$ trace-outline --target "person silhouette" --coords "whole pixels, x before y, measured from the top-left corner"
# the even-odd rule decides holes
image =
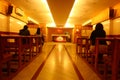
[[[42,33],[41,34],[41,29],[39,28],[37,28],[37,30],[35,34],[36,35],[40,37],[39,42],[43,43],[42,44],[43,46],[44,42],[44,37]]]
[[[95,30],[93,30],[90,36],[90,40],[91,44],[90,48],[89,52],[90,50],[90,53],[95,53],[95,50],[96,38],[105,38],[106,37],[106,33],[104,29],[103,30],[103,25],[100,23],[98,23],[97,25],[96,23]],[[101,59],[102,59],[104,53],[107,53],[107,44],[105,40],[100,40],[99,43],[99,53],[101,53],[97,56]]]
[[[24,25],[23,29],[22,29],[19,31],[19,35],[24,36],[29,36],[30,35],[30,31],[28,30],[28,26],[26,25]],[[29,39],[23,38],[22,39],[22,43],[24,44],[29,43]]]
[[[28,36],[30,35],[30,31],[28,30],[28,26],[26,25],[24,25],[24,28],[19,31],[19,35]]]

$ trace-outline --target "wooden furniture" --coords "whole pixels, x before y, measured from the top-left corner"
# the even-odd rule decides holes
[[[89,45],[89,39],[86,37],[80,37],[82,38],[77,38],[76,47],[76,53],[79,54],[81,55],[79,56],[86,57],[87,53],[88,53]]]
[[[40,52],[42,48],[42,43],[38,41],[40,40],[38,39],[42,39],[38,36],[28,36],[12,35],[1,35],[0,38],[0,48],[1,46],[0,51],[0,80],[3,72],[2,69],[3,69],[2,65],[5,64],[7,65],[7,73],[9,76],[12,72],[12,76],[19,72],[22,69],[33,60],[35,55],[34,56],[34,52],[37,56],[39,52],[40,54]],[[34,47],[36,47],[35,49],[35,53],[34,51]],[[25,43],[23,42],[25,39]],[[14,70],[14,74],[13,72]]]
[[[103,40],[106,41],[108,43],[107,46],[111,44],[114,44],[113,42],[114,42],[114,38],[98,38],[96,39],[96,44],[95,44],[95,53],[93,53],[95,57],[95,67],[97,69],[97,65],[99,61],[98,56],[99,56],[99,54],[103,54],[104,57],[104,54],[106,55],[109,55],[110,53],[108,53],[109,51],[107,50],[107,53],[102,53],[99,51],[99,46],[101,45],[99,43],[100,40]],[[108,49],[108,48],[107,49]]]
[[[5,46],[3,46],[3,50],[5,50],[11,54],[12,54],[12,56],[18,55],[17,56],[17,58],[15,57],[11,59],[18,59],[15,61],[18,61],[18,67],[19,69],[22,65],[22,39],[21,41],[22,37],[18,36],[14,35],[16,36],[12,35],[2,35],[1,38],[2,40],[0,41],[4,44],[1,44]]]
[[[10,45],[7,43],[7,40],[4,40],[0,35],[0,48],[1,46],[0,51],[0,79],[2,80],[3,79],[5,75],[2,73],[6,73],[3,71],[4,69],[7,70],[7,77],[11,76],[10,75],[11,65],[10,61],[11,63],[12,58],[12,54],[9,54],[11,53],[7,50],[11,48],[6,45]],[[3,66],[6,64],[7,67]]]
[[[7,52],[12,55],[12,59],[11,63],[12,65],[17,64],[16,69],[21,69],[24,63],[26,54],[27,52],[30,56],[30,60],[31,58],[31,53],[32,55],[31,50],[32,47],[30,46],[32,46],[31,43],[31,42],[24,44],[22,42],[23,39],[31,40],[30,37],[25,36],[13,35],[2,35],[1,38],[2,45],[5,45],[1,47],[3,48],[1,49],[6,50],[3,52]],[[29,50],[29,54],[28,52]]]
[[[119,65],[120,59],[119,60],[120,56],[119,54],[120,50],[120,39],[118,38],[97,38],[96,41],[96,46],[95,50],[96,48],[95,53],[95,68],[97,71],[98,67],[98,60],[99,62],[98,58],[99,50],[98,51],[99,42],[98,44],[99,40],[111,41],[110,42],[108,49],[109,47],[110,49],[108,51],[107,55],[103,56],[104,66],[104,79],[106,80],[107,78],[108,66],[111,66],[111,80],[118,80],[119,69]]]
[[[111,56],[109,56],[105,57],[104,61],[105,59],[105,70],[106,74],[105,75],[107,76],[108,69],[106,68],[109,66],[111,66],[111,72],[112,72],[111,76],[111,80],[120,80],[118,79],[119,73],[120,68],[119,70],[120,62],[120,53],[119,55],[120,49],[120,38],[115,38],[114,41],[113,50],[113,54],[112,52]],[[105,78],[106,78],[106,77],[105,76]]]
[[[43,37],[36,36],[32,36],[32,45],[34,48],[33,53],[32,51],[33,55],[36,55],[41,52],[42,47],[43,45],[41,41],[43,40],[41,40],[42,38]]]

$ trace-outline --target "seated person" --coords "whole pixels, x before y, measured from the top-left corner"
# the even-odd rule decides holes
[[[29,36],[30,34],[29,29],[28,31],[28,26],[26,25],[24,25],[24,28],[19,31],[19,35],[25,36]],[[23,38],[22,41],[23,44],[29,43],[29,39]]]
[[[91,53],[95,53],[95,44],[96,38],[105,38],[106,37],[106,33],[103,29],[103,25],[100,23],[98,23],[95,28],[95,30],[91,33],[90,38],[91,43],[90,50]],[[100,58],[102,58],[103,54],[106,53],[107,53],[107,45],[106,41],[101,40],[99,43],[100,45],[99,46],[99,50],[100,54],[97,56]],[[102,54],[101,55],[101,53],[102,53]]]
[[[44,44],[44,37],[42,33],[40,28],[37,28],[37,30],[35,34],[36,35],[42,38],[39,38],[39,45],[41,41],[42,45]]]

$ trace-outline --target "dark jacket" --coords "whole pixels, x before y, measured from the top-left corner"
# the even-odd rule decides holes
[[[21,29],[23,30],[20,30],[19,35],[25,36],[29,36],[30,34],[29,30],[25,29]],[[22,44],[29,44],[29,39],[25,38],[22,39]]]
[[[20,29],[19,35],[27,36],[31,35],[30,34],[29,30],[22,29],[21,31]]]
[[[99,23],[96,25],[96,26],[95,30],[92,32],[90,38],[92,46],[93,45],[95,45],[95,42],[96,38],[105,38],[106,37],[106,33],[103,29],[103,25]],[[100,44],[107,45],[106,41],[102,41],[102,40],[98,43]]]

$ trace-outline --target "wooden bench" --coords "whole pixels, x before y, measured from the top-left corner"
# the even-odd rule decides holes
[[[11,55],[12,53],[12,60],[13,60],[16,61],[14,60],[18,61],[18,67],[19,69],[22,65],[22,52],[23,54],[22,49],[22,42],[21,39],[23,38],[18,35],[2,35],[1,38],[2,39],[1,42],[2,42],[4,46],[3,45],[3,50],[5,50],[5,51],[10,53]],[[14,56],[17,55],[17,57]]]
[[[79,53],[81,57],[86,57],[87,53],[88,53],[89,45],[89,39],[86,37],[80,37],[82,38],[77,38],[76,48],[76,52],[78,55]]]
[[[0,37],[0,48],[1,46],[0,51],[0,80],[2,80],[4,78],[4,74],[2,73],[4,73],[3,69],[5,68],[7,71],[7,77],[11,76],[10,75],[10,62],[12,59],[12,55],[7,51],[6,51],[4,47],[5,47],[4,43],[5,45],[5,40],[4,42],[1,36]],[[4,65],[5,63],[7,67],[4,67]]]
[[[42,46],[42,41],[41,43],[42,39],[41,41],[42,37],[36,36],[32,36],[32,46],[34,47],[33,54],[34,55],[36,55],[41,52]]]
[[[109,65],[111,67],[110,72],[111,70],[111,80],[118,80],[119,69],[119,65],[120,59],[119,61],[120,55],[119,56],[120,48],[120,39],[118,38],[97,38],[96,41],[96,46],[95,50],[96,48],[95,53],[95,68],[97,71],[99,66],[98,65],[99,58],[98,60],[99,49],[98,51],[99,47],[98,49],[99,45],[99,40],[103,40],[111,42],[110,43],[108,47],[108,51],[107,55],[103,56],[103,59],[102,59],[104,63],[104,79],[107,80],[108,69],[107,69]]]
[[[1,56],[3,57],[0,56],[0,65],[3,65],[3,63],[6,63],[7,64],[8,74],[10,74],[10,70],[16,69],[14,70],[16,71],[12,74],[17,73],[27,65],[31,62],[30,61],[34,59],[33,56],[34,58],[33,54],[34,55],[33,53],[37,53],[36,54],[37,56],[40,51],[42,47],[38,40],[40,38],[37,36],[28,36],[12,35],[1,35],[0,38],[0,47],[1,45],[0,51],[0,55],[3,55]],[[0,75],[1,77],[3,72],[2,71],[2,68],[3,70],[2,66],[0,66],[1,72],[0,70]],[[23,41],[22,42],[23,38],[24,40],[28,40],[27,43],[24,44],[22,43]],[[33,51],[34,48],[32,47],[36,47],[36,48],[35,52]],[[7,56],[6,54],[7,52]]]
[[[111,55],[112,56],[108,56],[104,57],[105,65],[105,78],[107,78],[108,66],[111,66],[111,80],[119,80],[120,78],[120,76],[118,79],[119,73],[120,68],[119,70],[120,62],[120,53],[119,55],[120,51],[120,38],[115,38],[114,40],[113,51]]]

